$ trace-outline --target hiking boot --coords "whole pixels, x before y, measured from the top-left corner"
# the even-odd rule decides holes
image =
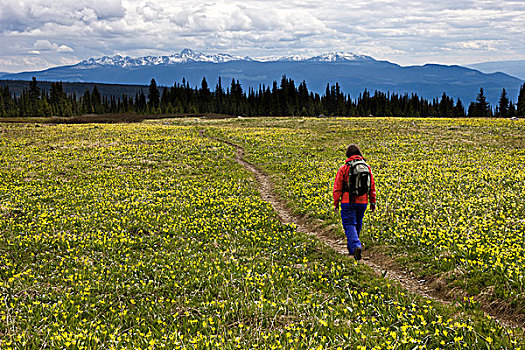
[[[360,247],[356,247],[358,248],[355,248],[354,252],[354,256],[355,260],[361,260],[362,256],[362,248]]]

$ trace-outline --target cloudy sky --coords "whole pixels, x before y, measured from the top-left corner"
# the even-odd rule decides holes
[[[519,0],[441,0],[435,4],[425,0],[369,0],[365,1],[317,0],[260,1],[256,0],[231,1],[183,0],[77,0],[0,0],[0,71],[10,72],[43,69],[53,66],[75,63],[86,58],[120,54],[134,57],[148,55],[168,55],[188,48],[207,53],[225,53],[261,57],[297,54],[313,55],[334,51],[348,51],[407,65],[428,63],[463,64],[499,60],[525,59],[525,0]]]

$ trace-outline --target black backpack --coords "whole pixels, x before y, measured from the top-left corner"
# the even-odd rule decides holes
[[[348,175],[348,179],[344,183],[343,192],[348,192],[351,197],[355,197],[363,195],[369,193],[371,188],[371,174],[370,169],[364,159],[360,159],[347,162],[346,164],[349,168]]]

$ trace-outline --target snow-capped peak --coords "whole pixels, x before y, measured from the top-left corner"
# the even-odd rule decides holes
[[[179,53],[168,56],[148,56],[136,58],[132,58],[128,56],[124,57],[117,55],[112,57],[106,56],[99,58],[92,58],[82,61],[79,65],[86,66],[101,65],[127,67],[148,66],[180,63],[193,62],[198,62],[221,63],[232,61],[238,61],[243,60],[248,61],[253,60],[248,57],[234,56],[227,54],[221,54],[209,55],[201,53],[198,53],[190,49],[184,49]]]
[[[194,51],[188,48],[183,49],[180,53],[181,55],[185,55],[190,56],[194,55],[195,53]]]
[[[288,62],[297,61],[303,61],[308,59],[308,57],[307,56],[299,55],[287,55],[289,56],[284,56],[279,58],[278,61],[290,61]]]
[[[360,55],[348,52],[332,52],[309,58],[308,61],[328,62],[345,61],[371,61],[375,60],[370,56]]]
[[[270,57],[253,59],[247,56],[234,56],[227,54],[215,54],[211,55],[197,52],[187,48],[178,53],[168,56],[146,56],[137,58],[133,58],[126,56],[116,55],[112,57],[106,56],[99,58],[92,58],[82,61],[78,65],[82,67],[88,68],[92,66],[107,66],[130,67],[165,65],[194,62],[223,63],[234,61],[255,61],[264,62],[279,61],[298,62],[302,61],[325,62],[374,61],[372,57],[354,54],[349,52],[332,52],[309,58],[301,55],[293,55],[276,58]]]

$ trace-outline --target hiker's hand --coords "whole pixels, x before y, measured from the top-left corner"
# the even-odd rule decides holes
[[[335,205],[334,208],[334,214],[337,214],[339,210],[339,206],[337,205]]]
[[[371,202],[370,207],[371,212],[374,212],[376,209],[376,204],[374,203],[372,203]]]

